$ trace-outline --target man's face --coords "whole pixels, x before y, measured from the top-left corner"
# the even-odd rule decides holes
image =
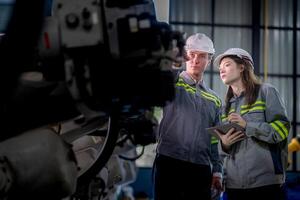
[[[211,60],[209,54],[205,52],[197,51],[189,51],[188,49],[187,54],[188,60],[186,63],[186,71],[191,74],[197,76],[201,75],[209,64]]]

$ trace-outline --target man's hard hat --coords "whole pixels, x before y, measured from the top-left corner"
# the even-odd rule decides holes
[[[215,52],[215,51],[212,40],[204,34],[202,33],[197,33],[195,34],[190,36],[186,41],[185,49],[188,50],[195,51],[199,51],[206,52],[210,54],[214,54]]]
[[[252,57],[248,52],[243,49],[239,48],[230,48],[223,53],[217,56],[215,60],[214,61],[214,66],[219,67],[220,63],[220,62],[224,57],[229,56],[231,55],[236,56],[244,60],[244,61],[248,61],[254,70],[254,63]]]

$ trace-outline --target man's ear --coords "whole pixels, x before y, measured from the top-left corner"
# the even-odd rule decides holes
[[[212,58],[210,58],[208,64],[209,66],[211,64],[212,60]]]

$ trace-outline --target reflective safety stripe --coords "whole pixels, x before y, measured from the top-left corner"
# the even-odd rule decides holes
[[[196,93],[196,88],[193,87],[185,83],[184,82],[182,78],[179,78],[178,83],[177,81],[176,86],[181,87],[182,87],[188,92],[194,94]]]
[[[194,94],[196,93],[196,88],[189,85],[190,84],[185,83],[183,79],[181,78],[179,78],[177,84],[176,82],[176,86],[184,88],[186,91],[191,93]],[[201,92],[201,96],[204,97],[204,98],[214,102],[218,108],[219,107],[221,106],[221,100],[215,96],[209,93],[202,91]]]
[[[214,102],[218,108],[219,107],[221,106],[221,100],[219,99],[215,96],[209,93],[202,91],[201,92],[202,97],[203,97]]]
[[[241,115],[245,114],[251,111],[263,111],[267,108],[264,106],[256,106],[249,109],[247,109],[241,110],[240,114],[241,112]]]
[[[212,136],[211,139],[211,144],[217,144],[218,143],[218,139],[216,137]]]
[[[191,93],[194,94],[197,92],[192,88],[189,88],[187,85],[178,83],[177,82],[176,86],[181,87],[183,87],[186,91]]]
[[[251,104],[246,105],[242,105],[241,108],[241,112],[240,110],[241,115],[245,114],[251,111],[264,111],[266,107],[265,108],[266,103],[263,101],[258,101],[254,102],[254,103],[250,105]]]
[[[220,119],[223,121],[221,122],[226,122],[228,119],[228,117]]]
[[[220,116],[222,117],[221,118],[222,122],[227,120],[228,118],[228,116],[224,114]]]
[[[232,108],[229,110],[229,114],[230,114],[234,112],[236,111],[234,110],[236,109]]]
[[[270,124],[279,134],[282,138],[283,139],[285,139],[288,135],[288,130],[282,122],[278,120],[275,121],[270,123]]]
[[[256,105],[260,104],[265,105],[265,102],[263,101],[257,101],[252,104],[250,106],[249,104],[247,105],[243,105],[241,106],[242,110],[244,108],[254,107],[254,105]]]
[[[227,115],[225,114],[221,115],[221,118],[222,122],[229,120],[228,119],[228,115],[236,111],[234,110],[236,109],[232,108],[229,110],[229,114]]]

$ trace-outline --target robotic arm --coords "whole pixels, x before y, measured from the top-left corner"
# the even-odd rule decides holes
[[[1,164],[10,173],[0,174],[4,181],[0,183],[1,195],[13,199],[12,191],[16,194],[26,194],[30,199],[46,197],[41,194],[56,194],[55,198],[72,195],[77,199],[92,199],[88,190],[104,166],[113,166],[109,162],[111,155],[120,155],[113,151],[123,133],[126,133],[134,145],[141,144],[146,145],[153,140],[144,140],[152,133],[154,124],[150,114],[154,106],[161,106],[173,99],[174,89],[171,67],[174,57],[172,51],[176,46],[183,53],[184,42],[181,34],[173,31],[169,26],[156,20],[153,2],[149,0],[57,0],[53,2],[53,15],[41,22],[44,4],[38,0],[30,3],[16,0],[15,8],[19,11],[14,13],[8,31],[0,44],[0,51],[4,57],[2,66],[7,66],[4,71],[6,76],[0,83],[5,98],[1,101],[3,121],[0,147],[0,157],[4,160]],[[86,166],[77,142],[87,136],[98,138],[94,148],[90,148],[93,153],[92,161]],[[31,77],[29,81],[22,76],[33,69],[43,75],[39,81]],[[52,138],[55,145],[40,145],[39,137]],[[62,125],[62,131],[49,131],[48,127],[54,124]],[[49,173],[43,182],[31,188],[39,177],[45,173]],[[31,19],[22,9],[36,11]],[[65,174],[60,166],[67,166],[69,174]],[[22,167],[34,165],[32,172]],[[63,129],[69,124],[65,122],[72,122],[71,128]],[[53,162],[50,166],[44,158],[48,158]],[[20,156],[24,151],[28,152],[27,156]],[[75,154],[75,158],[67,156],[71,153]],[[54,176],[55,172],[66,176]],[[7,151],[11,145],[15,150]],[[74,166],[81,168],[74,172]],[[46,187],[54,184],[58,187]],[[61,192],[54,188],[62,188]],[[36,39],[39,34],[41,40]],[[59,156],[65,156],[64,160]]]

